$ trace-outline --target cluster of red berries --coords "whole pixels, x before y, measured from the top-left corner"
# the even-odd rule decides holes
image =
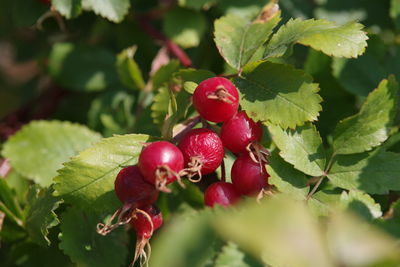
[[[115,181],[115,192],[117,196],[124,205],[114,215],[111,220],[118,216],[118,222],[114,224],[99,224],[99,233],[106,234],[114,228],[122,224],[130,223],[135,230],[138,238],[135,260],[144,253],[144,248],[154,231],[162,225],[162,216],[160,212],[154,205],[160,191],[169,192],[167,185],[177,180],[184,187],[181,178],[186,177],[193,182],[201,180],[202,176],[213,173],[221,164],[225,155],[224,147],[238,156],[233,165],[231,172],[232,183],[226,182],[224,177],[218,182],[212,184],[205,190],[204,201],[207,206],[221,205],[226,206],[236,203],[242,195],[253,196],[261,192],[268,185],[267,181],[268,175],[264,166],[265,152],[258,143],[262,136],[262,128],[260,123],[255,123],[242,111],[238,112],[239,102],[239,97],[237,89],[229,80],[219,77],[214,77],[200,83],[193,94],[193,104],[202,119],[216,123],[223,123],[219,135],[215,132],[210,127],[194,129],[188,129],[183,135],[177,146],[167,141],[157,141],[145,145],[139,157],[138,164],[123,168],[119,173]]]

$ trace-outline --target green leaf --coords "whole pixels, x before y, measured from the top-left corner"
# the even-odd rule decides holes
[[[24,127],[6,142],[2,153],[4,157],[8,158],[15,169],[24,176],[45,187],[52,183],[52,178],[57,175],[57,170],[61,168],[63,163],[80,151],[85,149],[100,139],[100,135],[83,126],[69,122],[51,121],[34,121]]]
[[[259,266],[259,267],[263,266],[259,263],[253,260],[240,250],[236,244],[231,242],[227,242],[229,243],[223,247],[221,252],[216,259],[214,267],[254,267]]]
[[[340,122],[335,129],[333,136],[334,140],[333,142],[334,152],[337,154],[348,154],[359,153],[370,150],[379,145],[387,139],[390,131],[397,108],[397,104],[398,84],[393,76],[390,76],[387,80],[383,80],[375,90],[368,96],[359,113]]]
[[[117,57],[117,71],[120,79],[123,84],[127,87],[133,89],[143,89],[145,85],[140,68],[134,60],[134,57],[137,47],[133,46],[122,51]]]
[[[393,20],[395,24],[398,29],[400,28],[400,1],[396,0],[391,0],[390,15],[390,16]]]
[[[381,219],[376,222],[377,225],[393,236],[394,236],[399,239],[400,237],[400,202],[399,200],[394,203],[393,203],[391,208],[392,210],[392,215],[390,218],[386,219]]]
[[[283,56],[286,52],[289,49],[296,43],[302,44],[311,47],[328,55],[338,57],[355,58],[363,54],[367,45],[366,41],[368,38],[365,32],[363,30],[363,25],[353,22],[342,25],[338,25],[333,22],[325,20],[316,20],[312,19],[308,20],[296,19],[290,19],[286,24],[279,29],[277,33],[273,35],[267,46],[264,56],[266,58]]]
[[[321,236],[317,222],[308,210],[303,201],[291,201],[286,196],[278,197],[269,199],[258,204],[253,201],[245,203],[237,209],[229,211],[225,214],[218,216],[214,225],[217,231],[226,239],[234,242],[238,244],[240,248],[263,260],[264,263],[269,266],[294,266],[298,267],[315,266],[332,266],[331,262]],[[288,251],[290,251],[290,257],[288,257]]]
[[[164,86],[159,88],[157,93],[154,97],[152,106],[151,107],[152,112],[151,115],[152,119],[153,117],[153,122],[158,125],[162,125],[164,123],[167,113],[168,115],[168,111],[170,100],[170,93],[168,87]]]
[[[64,16],[68,19],[74,18],[80,15],[82,11],[82,0],[52,0],[52,5],[60,14]]]
[[[317,120],[318,115],[322,108],[320,104],[322,99],[317,93],[319,89],[318,84],[312,83],[312,77],[300,70],[292,68],[292,66],[268,62],[257,62],[249,65],[245,68],[241,78],[236,78],[234,81],[241,94],[241,106],[252,119],[256,121],[269,122],[279,125],[284,128],[294,128],[298,125],[304,124],[304,122]]]
[[[278,5],[271,1],[271,4],[267,5],[257,18],[253,21],[231,14],[223,17],[215,21],[214,26],[214,39],[217,47],[220,53],[227,63],[236,69],[240,71],[244,65],[262,58],[260,57],[253,58],[258,49],[267,41],[273,30],[280,20],[281,19]]]
[[[124,91],[107,91],[102,93],[92,101],[88,114],[88,125],[92,128],[101,131],[106,136],[111,136],[114,134],[124,134],[130,131],[135,121],[133,108],[134,102],[134,96]]]
[[[7,7],[4,9],[7,10],[12,11],[12,16],[14,25],[18,27],[29,27],[34,26],[37,21],[45,12],[49,10],[48,6],[43,4],[38,1],[14,0],[15,1],[10,1],[10,3],[12,10],[7,9]],[[7,5],[3,2],[2,4]]]
[[[308,206],[310,210],[314,215],[319,217],[322,216],[328,216],[339,206],[340,202],[341,195],[338,193],[334,191],[326,190],[321,190],[312,195],[312,196],[307,202]]]
[[[68,89],[76,90],[93,91],[102,90],[109,86],[117,83],[118,79],[115,68],[115,58],[113,54],[106,50],[96,47],[80,47],[70,43],[56,43],[53,47],[49,57],[49,73],[60,85]]]
[[[161,86],[170,81],[174,73],[179,70],[180,65],[179,61],[175,60],[171,60],[169,63],[162,66],[156,71],[151,80],[152,80],[152,86],[153,90],[158,90]]]
[[[400,155],[392,152],[382,152],[376,151],[350,155],[341,155],[337,156],[328,175],[328,177],[335,186],[350,190],[360,190],[372,194],[387,194],[391,190],[400,190]]]
[[[348,91],[358,96],[367,96],[370,92],[382,79],[382,78],[387,76],[387,72],[380,62],[380,60],[370,52],[371,47],[369,47],[366,53],[360,57],[356,59],[334,58],[332,64],[333,74],[337,79],[340,84]],[[372,73],[371,69],[375,69]]]
[[[52,195],[54,190],[51,188],[45,189],[41,189],[36,186],[32,186],[30,191],[28,195],[28,201],[26,223],[26,229],[31,239],[36,243],[43,246],[50,245],[50,240],[48,237],[49,231],[48,229],[58,225],[60,221],[58,220],[57,215],[54,211],[57,209],[62,201],[59,197],[55,197]]]
[[[270,176],[268,180],[268,183],[275,186],[280,192],[287,194],[291,197],[295,199],[304,200],[308,194],[309,188],[307,184],[307,180],[304,174],[300,172],[295,169],[291,165],[287,163],[274,151],[268,159],[270,163],[266,167],[267,172]]]
[[[55,185],[56,195],[61,196],[66,202],[75,204],[81,207],[97,210],[112,212],[119,204],[114,192],[114,180],[120,169],[125,166],[135,164],[144,143],[149,141],[149,135],[130,134],[129,135],[117,136],[103,139],[98,143],[82,152],[70,161],[64,164],[64,168],[59,171],[59,175],[54,179],[56,183]]]
[[[341,195],[340,200],[340,205],[345,208],[347,208],[351,210],[357,214],[367,219],[378,218],[382,216],[381,206],[369,195],[359,191],[352,190],[347,193],[345,190]]]
[[[118,267],[123,265],[128,254],[127,247],[128,238],[127,237],[126,231],[120,228],[113,231],[106,236],[103,236],[96,233],[96,226],[101,220],[102,216],[99,216],[86,210],[84,211],[76,207],[69,207],[61,216],[61,233],[60,238],[61,242],[59,246],[71,259],[78,266]]]
[[[206,263],[211,261],[215,255],[220,242],[218,240],[213,230],[209,224],[210,218],[214,214],[208,209],[199,212],[191,211],[172,217],[167,225],[161,229],[159,234],[152,242],[152,254],[150,260],[150,267],[156,267],[161,266],[165,267],[188,266],[207,266]]]
[[[201,69],[185,68],[187,69],[182,69],[174,75],[179,78],[184,82],[193,82],[198,84],[204,80],[217,76],[212,72],[208,70]]]
[[[180,6],[194,9],[198,10],[203,9],[207,9],[218,1],[219,0],[178,0],[178,3]]]
[[[176,43],[184,48],[194,47],[198,46],[202,37],[206,30],[207,22],[203,14],[200,12],[193,10],[179,7],[175,7],[175,8],[168,12],[164,18],[163,24],[163,28],[166,35],[170,38]]]
[[[311,176],[320,176],[324,174],[326,159],[326,154],[322,144],[322,140],[315,126],[310,123],[308,123],[303,126],[298,127],[294,130],[289,130],[291,129],[284,130],[278,126],[269,125],[268,128],[272,136],[273,141],[280,150],[281,157],[293,165],[297,169]]]
[[[96,14],[101,16],[111,21],[116,23],[121,22],[128,13],[130,6],[130,1],[128,0],[82,0],[84,1],[84,5],[85,7],[93,10]]]
[[[398,265],[400,259],[399,257],[400,253],[399,249],[398,242],[375,227],[366,223],[358,217],[342,212],[336,212],[331,217],[327,225],[327,232],[325,237],[332,256],[336,261],[341,263],[345,266],[394,266]],[[392,264],[388,264],[388,262],[392,262]]]

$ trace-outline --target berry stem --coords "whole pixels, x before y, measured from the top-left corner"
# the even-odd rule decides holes
[[[319,180],[318,181],[314,186],[313,188],[307,196],[306,200],[308,201],[313,195],[317,190],[318,188],[321,184],[323,180],[326,176],[325,174],[323,175],[318,177]]]
[[[167,48],[169,52],[175,56],[181,63],[184,67],[188,67],[192,66],[192,62],[188,55],[183,51],[183,49],[173,42],[163,34],[153,27],[149,22],[149,20],[147,16],[138,16],[138,20],[143,30],[150,36],[154,39],[163,42]]]
[[[226,171],[225,162],[226,161],[222,160],[221,167],[221,181],[226,182]]]
[[[190,118],[181,124],[185,125],[182,130],[181,130],[176,134],[174,135],[173,140],[174,143],[179,142],[182,138],[182,137],[186,135],[187,131],[188,132],[201,121],[201,117],[198,114],[197,116]]]

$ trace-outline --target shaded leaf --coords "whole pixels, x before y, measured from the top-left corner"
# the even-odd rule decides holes
[[[359,154],[337,156],[328,175],[328,177],[335,186],[350,190],[352,189],[359,190],[372,194],[387,194],[391,190],[400,190],[400,154],[389,152],[372,151]]]
[[[52,183],[52,178],[57,175],[57,170],[62,167],[62,163],[99,140],[101,136],[85,127],[77,124],[73,124],[69,122],[51,121],[35,121],[23,127],[19,132],[18,132],[10,138],[4,146],[3,153],[4,157],[8,158],[15,169],[24,176],[33,180],[42,186],[46,187]]]
[[[169,63],[162,66],[156,71],[152,78],[152,82],[153,90],[159,89],[163,84],[168,82],[172,80],[171,79],[174,73],[179,70],[180,65],[179,61],[175,60],[171,60]]]
[[[382,219],[376,221],[376,224],[383,229],[388,233],[396,237],[396,238],[400,238],[400,201],[396,201],[396,202],[392,204],[392,215],[390,218]]]
[[[381,206],[369,195],[359,191],[352,190],[347,193],[346,190],[341,194],[340,201],[341,207],[347,208],[351,210],[357,214],[367,219],[377,218],[382,216]]]
[[[124,264],[128,253],[126,244],[128,240],[126,232],[122,229],[116,229],[106,236],[103,236],[96,233],[96,225],[100,222],[102,217],[86,210],[84,211],[76,207],[69,207],[61,216],[61,229],[60,242],[59,246],[65,254],[69,256],[73,262],[79,266],[89,266],[110,267],[114,266],[118,267]]]
[[[68,89],[82,91],[95,91],[102,90],[111,85],[117,83],[118,79],[115,68],[115,58],[113,54],[106,50],[96,47],[80,47],[70,43],[56,43],[53,47],[49,57],[49,73],[60,85]]]
[[[307,184],[307,180],[304,174],[300,172],[295,169],[291,165],[287,163],[274,151],[268,159],[270,163],[266,167],[267,172],[270,176],[268,180],[268,183],[275,186],[280,192],[287,194],[291,197],[295,199],[304,200],[308,194],[309,188]]]
[[[204,266],[213,259],[216,253],[216,246],[218,247],[220,243],[208,222],[213,214],[209,209],[198,212],[191,211],[172,217],[169,222],[152,241],[152,255],[150,259],[150,267],[154,267],[163,266],[167,267],[186,266]]]
[[[48,229],[58,225],[60,222],[55,211],[61,203],[62,201],[59,197],[55,197],[52,195],[54,190],[51,188],[45,189],[41,189],[36,186],[32,186],[30,192],[28,196],[28,201],[26,223],[26,229],[31,239],[36,243],[43,246],[50,245],[50,240],[48,237],[49,231]]]
[[[167,36],[171,38],[176,43],[184,48],[194,47],[198,46],[206,29],[207,22],[203,14],[197,11],[180,7],[176,7],[167,13],[164,19],[163,29]]]
[[[292,68],[292,66],[268,62],[257,63],[249,64],[244,70],[243,77],[234,79],[234,81],[241,94],[241,106],[252,119],[256,121],[269,122],[279,125],[284,128],[294,128],[298,125],[302,125],[307,121],[312,121],[316,120],[321,109],[320,103],[322,99],[317,93],[319,89],[318,84],[312,83],[312,77],[300,70]]]
[[[397,104],[398,84],[393,76],[389,76],[388,80],[383,80],[375,90],[368,96],[359,113],[340,122],[335,129],[333,136],[334,140],[333,141],[334,152],[337,154],[346,154],[359,153],[370,150],[379,145],[387,139],[389,135],[391,125],[393,121],[397,108]]]

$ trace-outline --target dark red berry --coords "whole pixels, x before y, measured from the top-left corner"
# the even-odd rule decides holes
[[[262,128],[261,123],[256,123],[251,119],[247,115],[244,111],[241,111],[236,114],[229,120],[225,122],[221,128],[220,136],[224,146],[232,152],[238,154],[246,152],[246,148],[250,143],[260,141],[262,136]]]
[[[193,104],[196,109],[203,118],[209,121],[214,122],[223,122],[229,120],[237,111],[239,103],[239,97],[238,92],[235,86],[228,79],[221,77],[215,77],[203,81],[198,85],[193,95]]]
[[[250,196],[258,194],[260,191],[268,185],[268,179],[269,175],[266,171],[264,165],[254,162],[248,154],[244,154],[237,158],[234,163],[231,170],[231,174],[232,182],[236,190],[241,194]]]
[[[120,201],[124,203],[134,204],[138,207],[146,206],[152,204],[156,201],[158,196],[158,192],[153,185],[145,181],[137,165],[123,168],[119,173],[116,178],[115,183],[115,192]]]
[[[134,218],[131,220],[131,224],[135,231],[138,239],[146,239],[146,240],[150,239],[154,231],[155,231],[162,225],[163,221],[162,213],[160,211],[156,206],[152,205],[144,208],[140,210],[135,212]]]
[[[174,181],[178,178],[178,173],[182,170],[184,165],[184,161],[182,153],[176,146],[171,143],[164,141],[157,141],[159,142],[154,142],[146,146],[141,153],[139,157],[138,165],[141,172],[147,181],[153,184],[163,186],[170,183]]]
[[[193,172],[199,171],[201,175],[209,174],[216,170],[220,165],[223,159],[224,155],[224,151],[221,139],[219,137],[216,133],[208,129],[202,128],[198,129],[194,129],[188,132],[182,139],[178,146],[182,152],[184,159],[186,167],[191,168]]]
[[[223,182],[217,182],[215,183],[210,185],[207,189],[204,194],[204,197],[205,205],[212,207],[217,204],[221,205],[222,206],[229,206],[235,203],[240,199],[240,195],[237,192],[235,188],[231,183]]]

